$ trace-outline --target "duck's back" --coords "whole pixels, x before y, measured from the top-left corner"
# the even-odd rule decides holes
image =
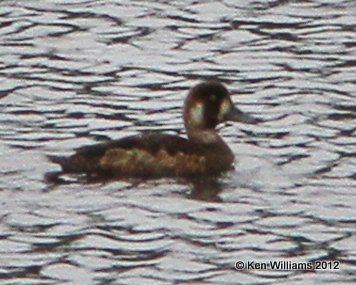
[[[230,168],[234,157],[225,144],[210,145],[195,143],[181,137],[167,134],[147,133],[142,135],[128,137],[118,140],[110,141],[106,143],[83,147],[77,150],[75,154],[69,157],[49,157],[52,161],[61,165],[63,172],[68,173],[84,173],[122,177],[169,176],[181,176],[198,175],[221,172]]]

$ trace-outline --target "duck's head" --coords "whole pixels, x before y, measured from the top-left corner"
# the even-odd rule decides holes
[[[227,89],[218,81],[206,81],[197,85],[190,90],[184,104],[184,123],[189,138],[196,141],[209,142],[213,141],[219,138],[215,131],[215,127],[220,123],[227,121],[232,121],[248,123],[256,123],[258,120],[244,113],[234,106]]]

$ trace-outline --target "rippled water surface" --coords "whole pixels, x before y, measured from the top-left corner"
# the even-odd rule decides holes
[[[355,0],[265,1],[222,0],[218,1],[135,1],[47,0],[37,1],[5,0],[0,2],[0,245],[0,284],[306,284],[354,284],[356,280],[356,159],[356,97],[355,92],[356,64],[356,4]],[[220,78],[233,94],[233,101],[243,110],[263,120],[257,125],[227,124],[219,131],[236,155],[236,169],[213,181],[193,184],[182,179],[108,181],[97,183],[75,182],[53,186],[44,180],[45,172],[60,169],[46,159],[46,155],[71,154],[74,148],[110,138],[115,139],[149,129],[161,130],[182,135],[181,105],[189,88],[205,78]],[[317,260],[340,260],[340,269],[285,271],[247,269],[235,271],[235,262],[240,261],[261,263],[271,261],[310,262]]]

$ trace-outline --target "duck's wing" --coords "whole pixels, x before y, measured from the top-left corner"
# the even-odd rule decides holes
[[[61,166],[63,173],[97,173],[106,172],[102,162],[103,158],[108,158],[113,155],[117,161],[117,155],[130,153],[130,157],[138,153],[148,156],[154,156],[161,151],[164,151],[168,154],[173,156],[178,152],[186,153],[189,152],[189,142],[187,139],[177,136],[166,134],[150,133],[127,137],[118,140],[114,140],[104,143],[86,146],[77,149],[76,153],[69,157],[55,156],[48,156],[49,160]]]

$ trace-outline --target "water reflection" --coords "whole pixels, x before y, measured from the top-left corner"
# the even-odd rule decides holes
[[[192,188],[191,192],[189,196],[190,197],[194,199],[213,202],[220,202],[222,201],[219,196],[219,193],[223,190],[223,186],[222,182],[217,179],[219,178],[203,178],[199,179],[191,180]]]
[[[178,179],[176,183],[179,182],[188,187],[188,197],[193,199],[214,202],[219,202],[223,201],[219,198],[219,194],[224,188],[223,182],[219,180],[219,177],[204,177],[202,178],[196,178]],[[101,175],[100,177],[96,176],[89,176],[85,174],[78,174],[64,175],[60,172],[52,171],[54,172],[47,172],[45,175],[45,179],[48,184],[48,188],[55,188],[59,185],[72,184],[84,184],[88,183],[97,184],[105,184],[116,181],[125,181],[131,183],[133,188],[138,186],[139,184],[143,184],[147,183],[147,179],[139,179],[135,178],[129,179],[116,179],[109,176],[107,177]]]

